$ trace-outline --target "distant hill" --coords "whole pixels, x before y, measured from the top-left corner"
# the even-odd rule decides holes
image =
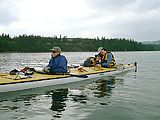
[[[144,44],[149,44],[160,45],[160,40],[156,40],[158,41],[149,41],[141,42]]]
[[[100,37],[94,38],[69,38],[66,36],[61,36],[60,34],[60,37],[55,36],[53,37],[47,37],[32,35],[26,35],[26,34],[13,37],[13,38],[8,34],[3,34],[1,35],[0,36],[0,52],[48,52],[50,51],[48,50],[54,46],[59,46],[61,47],[63,51],[67,52],[78,51],[76,52],[87,51],[97,51],[97,49],[99,46],[103,46],[105,48],[109,51],[149,51],[160,50],[160,45],[144,44],[143,44],[140,42],[135,41],[131,39],[119,38],[111,38],[109,39],[104,37],[98,38]],[[156,45],[156,49],[155,47]]]

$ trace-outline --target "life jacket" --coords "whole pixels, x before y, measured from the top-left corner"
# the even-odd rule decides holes
[[[115,67],[116,63],[115,59],[112,53],[108,51],[107,51],[105,55],[102,56],[101,62],[103,63],[107,62],[108,58],[108,54],[111,54],[112,55],[112,59],[110,65],[109,66],[110,68]]]

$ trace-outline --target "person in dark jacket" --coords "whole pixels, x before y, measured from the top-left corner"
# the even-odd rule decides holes
[[[90,57],[86,59],[82,65],[82,66],[87,67],[92,67],[97,65],[95,64],[100,64],[101,56],[100,54],[96,55],[94,56],[96,57]]]
[[[68,67],[67,69],[67,64],[68,62],[65,56],[63,55],[61,55],[62,50],[61,49],[61,48],[56,46],[54,47],[51,49],[49,49],[53,52],[51,54],[51,58],[48,65],[44,68],[44,72],[55,74],[67,73]]]

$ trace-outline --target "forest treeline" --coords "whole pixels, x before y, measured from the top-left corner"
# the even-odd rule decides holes
[[[100,37],[94,38],[68,38],[65,36],[62,37],[61,34],[59,37],[55,36],[51,37],[46,37],[34,35],[21,35],[13,37],[9,37],[11,36],[8,34],[4,34],[0,35],[0,52],[48,52],[53,46],[57,46],[61,47],[63,51],[69,52],[81,51],[97,51],[97,48],[101,46],[102,46],[108,50],[109,51],[150,51],[159,50],[160,46],[151,45],[147,45],[143,44],[140,42],[135,41],[131,39],[119,38],[109,38],[109,39],[104,37],[98,38]]]

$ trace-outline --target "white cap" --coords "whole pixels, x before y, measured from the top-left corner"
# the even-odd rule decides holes
[[[54,51],[61,53],[62,51],[60,47],[55,46],[56,47],[54,47],[51,49],[49,50]]]
[[[99,46],[98,51],[100,54],[101,50],[105,50],[104,49],[103,47],[100,47]]]

